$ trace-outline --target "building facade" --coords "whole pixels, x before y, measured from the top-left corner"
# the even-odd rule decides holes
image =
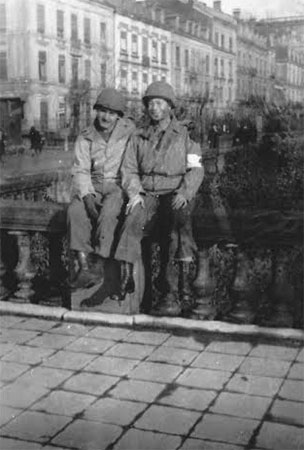
[[[112,80],[115,74],[111,72],[111,65],[113,46],[113,10],[97,1],[79,0],[39,0],[26,2],[22,0],[1,0],[0,6],[1,66],[0,83],[1,125],[8,133],[12,140],[22,133],[26,133],[34,125],[42,131],[51,131],[58,132],[68,125],[75,133],[90,120],[92,101],[98,90]]]
[[[274,89],[275,91],[273,96],[277,101],[303,104],[304,100],[304,16],[297,17],[277,18],[262,20],[256,23],[256,29],[267,38],[269,46],[275,53],[275,78]]]
[[[128,100],[140,100],[147,87],[151,82],[162,80],[171,83],[171,33],[162,26],[156,26],[156,20],[149,20],[149,17],[143,17],[140,19],[138,15],[131,16],[123,9],[117,11],[114,16],[114,29],[115,49],[114,53],[115,67],[115,87],[122,91],[126,96]]]
[[[237,88],[236,97],[237,101],[242,101],[247,100],[251,97],[259,97],[267,101],[271,99],[274,93],[275,65],[275,51],[268,44],[268,39],[257,32],[254,20],[245,20],[241,19],[241,10],[234,10],[234,16],[237,21]]]

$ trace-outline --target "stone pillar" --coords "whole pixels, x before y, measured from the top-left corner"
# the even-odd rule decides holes
[[[215,287],[215,281],[211,274],[210,268],[209,253],[209,249],[204,249],[199,252],[198,256],[197,269],[197,275],[192,285],[196,293],[196,307],[193,311],[193,318],[203,319],[214,319],[216,312],[216,307],[212,300],[212,295],[214,291]]]
[[[16,237],[17,241],[18,251],[18,262],[15,271],[18,280],[17,289],[14,294],[14,297],[10,300],[17,302],[30,302],[34,294],[34,290],[32,288],[32,280],[35,275],[30,259],[30,238],[29,234],[25,231],[9,231],[9,234]]]
[[[251,282],[250,276],[251,268],[251,264],[249,258],[243,250],[237,252],[236,261],[236,274],[232,288],[232,309],[228,315],[228,318],[234,322],[241,323],[253,323],[256,315],[256,291]]]

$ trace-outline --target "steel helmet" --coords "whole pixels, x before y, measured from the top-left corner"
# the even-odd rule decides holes
[[[163,81],[158,81],[151,83],[148,87],[143,97],[143,102],[146,107],[148,102],[151,98],[161,98],[165,100],[166,100],[174,109],[176,101],[175,95],[173,89],[171,85]]]
[[[95,109],[100,106],[106,108],[107,108],[116,112],[121,116],[123,116],[126,103],[125,99],[121,93],[115,89],[113,88],[105,88],[98,96],[93,108]]]

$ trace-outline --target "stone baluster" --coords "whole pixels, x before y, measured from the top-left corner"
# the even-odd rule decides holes
[[[10,300],[17,302],[30,302],[34,294],[34,290],[32,288],[32,280],[35,275],[30,259],[30,237],[27,231],[9,231],[8,233],[16,238],[17,242],[18,250],[18,262],[15,271],[18,280],[17,289],[14,294],[14,297]]]
[[[272,313],[268,324],[269,326],[286,327],[292,327],[294,322],[293,314],[292,313],[294,306],[295,292],[295,288],[288,279],[288,268],[290,263],[289,258],[290,255],[287,249],[283,250],[275,250],[273,261],[274,272],[273,281],[270,290],[270,295],[272,303]]]
[[[199,252],[197,264],[197,274],[195,279],[192,285],[196,293],[196,307],[193,311],[194,317],[201,319],[213,319],[216,314],[216,308],[212,301],[212,295],[214,291],[215,287],[215,281],[212,276],[210,270],[209,251],[208,249],[204,249]]]
[[[256,315],[256,290],[252,283],[250,278],[251,266],[250,260],[244,251],[238,250],[236,257],[236,273],[231,293],[232,299],[232,309],[226,318],[238,323],[253,323]]]

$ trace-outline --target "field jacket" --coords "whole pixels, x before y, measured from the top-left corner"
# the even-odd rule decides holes
[[[102,136],[96,129],[94,125],[82,131],[75,143],[74,156],[72,169],[73,183],[72,195],[82,198],[89,193],[95,193],[99,186],[105,181],[120,183],[121,176],[120,171],[122,159],[126,148],[126,144],[135,127],[132,121],[123,118],[119,118],[111,135],[107,143]]]
[[[159,140],[155,139],[155,133],[151,124],[138,129],[135,131],[128,142],[122,165],[122,185],[130,198],[141,193],[148,192],[161,195],[166,193],[179,192],[189,201],[194,197],[203,180],[204,174],[204,170],[201,161],[201,150],[199,145],[190,139],[187,128],[173,118],[162,136]]]

